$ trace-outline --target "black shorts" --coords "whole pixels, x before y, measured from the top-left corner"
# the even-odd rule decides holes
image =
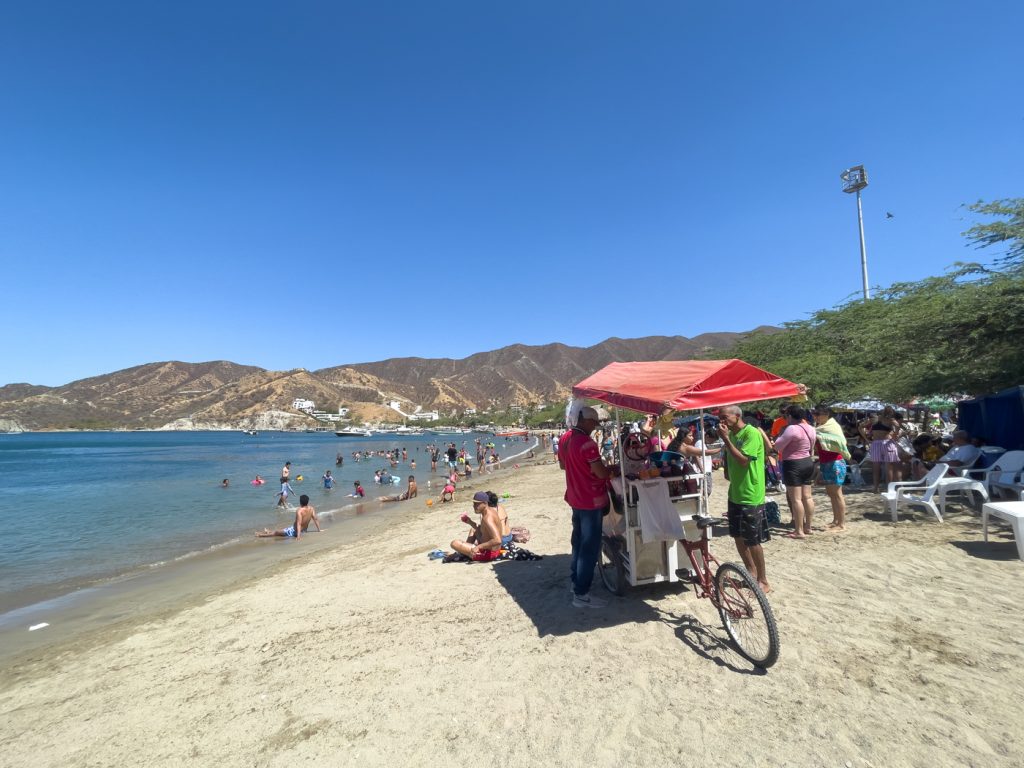
[[[739,505],[729,500],[727,510],[730,536],[742,538],[748,546],[754,546],[768,540],[768,531],[764,516],[764,505],[749,506]]]
[[[783,481],[786,486],[797,486],[812,485],[814,476],[814,463],[813,458],[809,457],[792,460],[785,460],[782,462],[783,468]]]

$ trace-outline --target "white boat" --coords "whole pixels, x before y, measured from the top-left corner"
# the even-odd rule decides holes
[[[242,430],[244,434],[251,436],[258,436],[258,431],[249,429],[246,429]]]
[[[371,437],[373,433],[366,429],[350,428],[335,431],[335,435],[339,437]]]

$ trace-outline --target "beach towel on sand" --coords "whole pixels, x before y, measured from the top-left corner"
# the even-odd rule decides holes
[[[520,546],[513,541],[506,547],[502,549],[501,554],[496,560],[508,560],[533,561],[542,559],[542,556],[536,554]],[[471,563],[476,562],[461,554],[453,552],[448,554],[443,558],[443,562],[447,563],[454,562],[462,562]]]

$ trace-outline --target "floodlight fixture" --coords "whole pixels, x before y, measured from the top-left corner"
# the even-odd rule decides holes
[[[862,189],[868,187],[868,178],[866,170],[863,165],[857,165],[843,171],[840,175],[843,185],[843,191],[847,193],[859,192]]]

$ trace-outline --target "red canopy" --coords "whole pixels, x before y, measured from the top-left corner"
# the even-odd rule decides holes
[[[668,405],[674,410],[695,410],[757,400],[791,397],[804,392],[803,387],[738,359],[711,361],[672,361],[612,363],[572,387],[573,397],[596,399],[613,405],[647,413],[659,413]]]

